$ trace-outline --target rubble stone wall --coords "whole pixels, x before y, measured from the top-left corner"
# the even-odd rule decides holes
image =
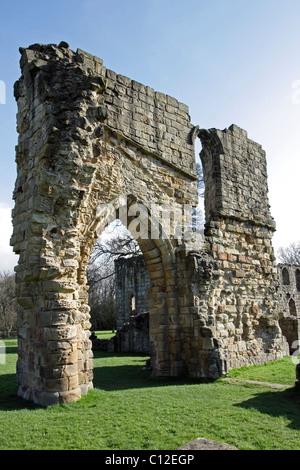
[[[147,268],[143,255],[126,258],[120,258],[115,261],[115,294],[116,302],[117,328],[121,328],[131,315],[138,315],[149,311],[148,300],[148,290],[150,286],[150,280]]]
[[[107,352],[127,352],[140,353],[150,355],[149,334],[149,312],[145,312],[134,315],[130,315],[127,319],[117,331],[115,335],[107,343]]]
[[[279,288],[280,316],[280,324],[282,331],[288,342],[291,355],[292,353],[299,349],[300,341],[300,265],[279,264],[278,267],[280,290]]]
[[[19,354],[17,369],[20,396],[45,405],[60,402],[76,400],[92,386],[93,373],[86,271],[93,245],[113,215],[120,218],[125,206],[136,202],[148,207],[151,202],[173,208],[175,204],[197,204],[197,185],[193,146],[188,137],[192,128],[187,106],[170,97],[107,69],[102,65],[102,60],[80,50],[73,52],[63,43],[58,46],[36,44],[21,50],[21,62],[22,76],[15,85],[15,95],[18,106],[17,126],[19,135],[16,157],[18,171],[14,194],[15,206],[13,213],[14,230],[11,242],[19,258],[16,274],[18,301],[24,309],[18,320]],[[139,242],[147,264],[151,281],[149,293],[151,355],[155,375],[179,375],[182,365],[178,358],[181,354],[179,315],[177,305],[169,309],[169,305],[177,295],[174,259],[174,244],[172,240],[152,239],[148,236]],[[178,339],[176,347],[171,351],[169,345],[175,335]]]
[[[269,212],[267,177],[265,154],[260,145],[247,138],[247,132],[234,125],[223,131],[214,129],[208,130],[199,130],[198,134],[201,140],[203,148],[200,155],[202,161],[205,186],[206,227],[205,231],[206,251],[181,257],[185,263],[190,259],[190,270],[184,270],[187,276],[182,283],[182,289],[190,285],[190,298],[194,295],[194,305],[189,308],[195,313],[192,322],[193,328],[187,323],[185,340],[190,345],[187,361],[189,373],[200,377],[206,374],[205,370],[216,377],[226,373],[228,369],[248,364],[261,363],[280,358],[283,354],[287,354],[287,344],[281,333],[278,321],[278,274],[274,264],[275,258],[271,241],[276,226]]]
[[[151,238],[147,216],[139,217],[146,234],[138,239],[150,277],[148,296],[151,364],[154,376],[175,376],[186,374],[196,377],[217,377],[231,367],[283,357],[285,346],[278,323],[278,295],[274,286],[277,281],[272,243],[274,224],[269,212],[265,155],[260,146],[249,140],[245,132],[234,125],[224,131],[199,129],[191,124],[187,105],[106,68],[100,59],[81,50],[73,51],[63,42],[57,46],[36,44],[20,50],[22,75],[15,85],[15,96],[18,105],[17,126],[19,137],[16,150],[17,174],[14,197],[12,246],[20,258],[16,270],[17,296],[23,312],[18,317],[18,361],[17,365],[18,395],[45,406],[77,400],[92,387],[93,371],[86,272],[93,245],[105,227],[115,217],[134,223],[134,217],[126,208],[134,203],[150,209],[151,204],[162,205],[169,210],[186,205],[197,205],[197,183],[193,140],[199,136],[203,146],[201,157],[204,169],[206,222],[205,241],[202,245],[173,236],[165,237],[164,221],[160,222],[161,236]]]

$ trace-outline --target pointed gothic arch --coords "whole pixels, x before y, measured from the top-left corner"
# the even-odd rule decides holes
[[[289,312],[291,316],[297,316],[297,311],[296,304],[293,298],[291,298],[288,303],[289,307]]]
[[[283,285],[290,285],[290,278],[288,269],[285,266],[282,270],[282,279]]]

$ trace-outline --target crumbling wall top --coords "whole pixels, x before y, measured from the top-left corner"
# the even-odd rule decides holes
[[[68,73],[68,81],[72,80],[72,92],[76,100],[76,86],[79,92],[90,89],[88,93],[98,93],[98,108],[88,112],[97,113],[99,117],[111,131],[124,138],[131,144],[143,149],[196,181],[194,146],[190,141],[189,135],[193,127],[190,122],[189,107],[170,96],[153,89],[127,77],[106,68],[101,59],[80,49],[75,52],[70,49],[67,43],[61,42],[58,46],[54,44],[35,44],[25,48],[20,48],[21,58],[20,64],[24,75],[34,77],[38,72],[43,71],[43,80],[47,80],[47,76],[57,77],[58,74],[63,75],[66,69]],[[18,81],[15,87],[15,95],[18,100]]]
[[[275,230],[275,223],[271,215],[268,197],[267,172],[266,154],[259,144],[249,139],[246,131],[233,124],[227,129],[222,130],[214,129],[205,130],[200,128],[199,133],[203,148],[200,155],[203,163],[206,195],[206,220],[219,216],[252,222],[259,225],[265,225]]]

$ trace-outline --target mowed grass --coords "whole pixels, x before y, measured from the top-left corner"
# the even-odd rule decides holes
[[[113,336],[117,333],[110,330],[97,330],[99,331],[94,331],[95,335],[100,339],[109,339],[113,337]]]
[[[271,363],[267,363],[263,365],[256,365],[249,367],[243,367],[239,369],[234,369],[228,372],[228,377],[237,378],[247,380],[259,381],[276,384],[281,384],[291,386],[295,384],[296,377],[295,372],[296,364],[293,362],[292,357],[289,356],[277,361]]]
[[[174,450],[197,437],[202,437],[230,444],[241,450],[300,449],[300,396],[292,389],[281,390],[239,382],[232,384],[221,379],[214,382],[203,382],[184,378],[178,379],[153,379],[150,372],[142,369],[147,358],[139,355],[95,353],[94,362],[94,388],[77,403],[42,408],[16,397],[15,366],[17,355],[16,340],[6,340],[6,364],[0,364],[0,449],[57,450],[61,449],[146,450]],[[290,367],[291,358],[262,367],[264,374],[257,369],[252,378],[272,383],[267,371],[278,367],[290,370],[289,384],[293,384],[295,380],[295,366]]]

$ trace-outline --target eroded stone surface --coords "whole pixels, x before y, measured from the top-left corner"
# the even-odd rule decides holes
[[[279,289],[280,312],[280,318],[279,322],[283,333],[287,340],[289,347],[290,354],[296,354],[299,349],[300,341],[300,265],[282,264],[278,264],[280,291]]]
[[[15,95],[18,105],[17,125],[19,136],[16,157],[18,171],[14,194],[15,206],[13,213],[14,230],[11,243],[19,257],[16,275],[18,301],[23,308],[17,323],[19,340],[17,372],[19,395],[44,405],[77,400],[92,387],[93,371],[86,271],[93,245],[112,217],[127,218],[128,225],[135,220],[126,207],[138,203],[149,209],[152,204],[161,205],[171,211],[179,207],[180,218],[185,220],[184,205],[197,205],[197,188],[193,139],[200,137],[203,147],[201,154],[205,184],[206,229],[204,242],[183,239],[174,235],[151,238],[147,219],[140,225],[147,229],[139,241],[149,273],[150,285],[148,293],[151,364],[154,376],[176,376],[184,374],[195,377],[217,378],[230,368],[282,358],[287,347],[278,324],[278,281],[271,241],[275,225],[269,211],[265,154],[260,145],[248,139],[246,132],[234,125],[224,131],[200,129],[192,125],[187,106],[176,99],[107,69],[101,59],[80,50],[71,51],[63,41],[59,46],[36,44],[21,50],[22,77],[15,85]],[[162,234],[167,232],[161,221]]]
[[[239,450],[235,447],[230,445],[229,444],[216,442],[208,439],[202,438],[197,438],[192,441],[184,445],[177,450]]]

